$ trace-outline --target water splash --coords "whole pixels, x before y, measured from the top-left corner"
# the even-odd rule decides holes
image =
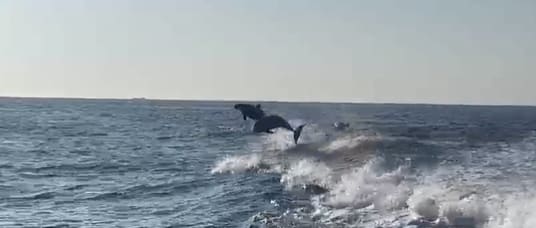
[[[315,162],[307,159],[303,159],[291,165],[291,167],[283,174],[281,178],[281,182],[285,185],[286,189],[291,189],[295,187],[304,187],[308,185],[313,185],[318,186],[324,188],[329,188],[332,181],[332,170],[327,166],[323,163],[319,162]]]
[[[215,167],[211,171],[212,174],[223,173],[234,173],[243,172],[251,170],[256,170],[266,168],[266,164],[262,163],[261,156],[257,154],[249,154],[251,155],[235,156],[228,157],[216,163]]]
[[[378,166],[379,160],[371,160],[362,167],[356,168],[349,172],[341,176],[340,180],[334,185],[327,198],[325,204],[337,208],[349,207],[356,208],[363,208],[373,206],[378,209],[383,209],[388,210],[403,207],[409,195],[409,189],[401,184],[404,178],[402,167],[392,172],[381,172]]]

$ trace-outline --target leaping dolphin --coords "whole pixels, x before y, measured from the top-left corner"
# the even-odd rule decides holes
[[[264,117],[265,117],[265,113],[264,112],[261,108],[261,106],[262,105],[258,104],[255,106],[254,106],[250,104],[236,104],[235,103],[234,108],[238,110],[242,113],[243,117],[244,121],[245,120],[249,117],[251,119],[255,120],[259,120]]]
[[[269,115],[271,116],[266,116],[262,118],[255,123],[253,131],[257,133],[265,132],[270,134],[275,133],[271,130],[278,128],[283,128],[293,132],[294,136],[293,134],[295,144],[297,144],[299,138],[302,130],[305,125],[301,125],[299,126],[295,129],[293,129],[287,121],[283,118],[279,116],[275,115]]]

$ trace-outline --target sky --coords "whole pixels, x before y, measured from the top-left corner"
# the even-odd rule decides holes
[[[0,0],[0,96],[48,97],[125,98],[238,100],[413,103],[536,105],[536,1],[528,0],[505,1],[501,0],[472,1],[462,0],[354,0],[350,1],[286,0],[194,0],[188,1],[152,0]]]

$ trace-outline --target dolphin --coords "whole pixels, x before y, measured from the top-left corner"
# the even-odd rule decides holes
[[[236,104],[235,103],[234,108],[238,110],[242,113],[243,117],[244,121],[245,120],[249,117],[251,119],[255,120],[259,120],[264,117],[265,117],[265,113],[264,112],[261,108],[261,106],[262,105],[258,104],[255,106],[254,106],[250,104]]]
[[[302,130],[305,125],[301,125],[299,126],[295,129],[293,129],[287,121],[283,118],[277,115],[269,115],[271,116],[266,116],[257,121],[254,126],[253,131],[257,133],[265,132],[270,134],[275,133],[271,130],[278,128],[283,128],[293,132],[294,136],[294,141],[296,145],[297,143],[299,138]]]

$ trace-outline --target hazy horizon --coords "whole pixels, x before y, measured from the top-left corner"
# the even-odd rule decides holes
[[[160,0],[156,1],[52,0],[0,1],[0,96],[17,97],[115,98],[122,99],[140,98],[182,100],[215,100],[366,103],[409,103],[507,105],[536,105],[536,30],[536,1],[507,2],[496,0],[476,2],[462,1],[328,1],[174,1]]]
[[[210,102],[233,103],[248,103],[252,104],[259,103],[284,103],[307,104],[338,104],[361,105],[414,105],[447,106],[484,106],[495,107],[493,106],[502,107],[536,107],[536,105],[528,104],[478,104],[456,103],[441,103],[419,102],[393,102],[355,101],[345,102],[347,101],[311,101],[289,100],[258,100],[236,99],[191,99],[169,98],[158,98],[136,97],[125,98],[103,97],[76,97],[32,96],[0,96],[0,99],[24,99],[33,100],[31,99],[40,100],[40,99],[47,100],[92,100],[96,101],[100,100],[105,101],[111,101],[115,100],[120,101],[138,100],[172,102]]]

